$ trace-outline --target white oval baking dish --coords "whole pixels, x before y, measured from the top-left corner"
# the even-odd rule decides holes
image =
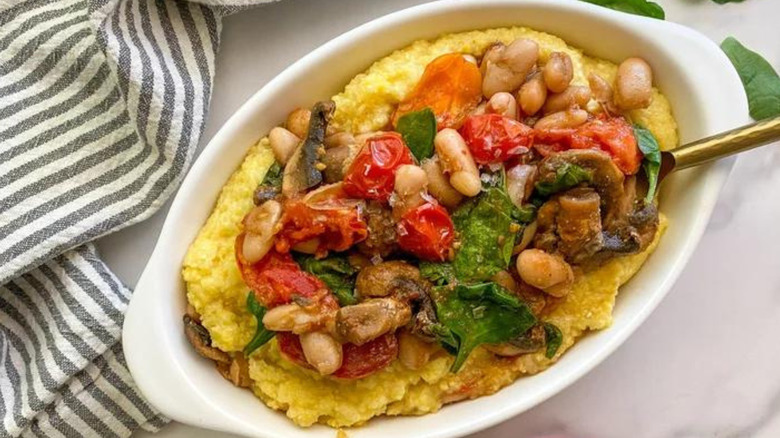
[[[268,409],[248,391],[234,387],[216,372],[212,363],[198,356],[183,337],[181,318],[185,310],[185,292],[180,270],[185,251],[210,213],[221,187],[239,164],[248,148],[283,119],[289,110],[335,94],[353,77],[379,58],[418,39],[433,38],[443,33],[515,25],[527,26],[557,35],[592,55],[615,61],[639,54],[653,65],[657,85],[671,101],[683,143],[749,122],[746,100],[739,78],[718,46],[698,33],[677,24],[620,13],[572,0],[464,0],[430,3],[393,13],[358,27],[325,44],[289,67],[249,99],[216,134],[191,168],[175,198],[155,248],[134,292],[123,329],[125,358],[140,389],[152,404],[172,419],[200,427],[258,437],[334,437],[334,430],[325,427],[299,428],[282,414]],[[671,223],[659,246],[639,273],[621,289],[611,328],[584,337],[555,366],[540,374],[522,379],[493,395],[448,406],[437,413],[419,417],[379,418],[349,432],[352,438],[416,436],[429,438],[461,436],[486,428],[532,407],[566,387],[602,361],[624,341],[652,311],[669,290],[700,239],[733,160],[675,174],[664,183],[661,208]]]

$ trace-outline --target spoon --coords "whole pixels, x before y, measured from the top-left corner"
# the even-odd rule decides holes
[[[661,167],[659,173],[659,182],[673,171],[680,170],[699,165],[745,151],[780,140],[780,116],[774,118],[761,121],[731,130],[687,144],[670,151],[661,152],[662,158]]]

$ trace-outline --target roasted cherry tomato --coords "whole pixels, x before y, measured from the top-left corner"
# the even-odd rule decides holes
[[[243,233],[237,237],[235,248],[237,263],[243,279],[249,288],[253,290],[258,301],[269,308],[289,303],[297,296],[314,302],[319,301],[325,306],[332,307],[338,307],[335,299],[324,283],[315,276],[301,270],[297,263],[293,260],[289,253],[279,253],[272,249],[264,258],[254,264],[250,264],[243,260],[241,248],[243,241]]]
[[[361,218],[357,206],[333,202],[326,206],[315,207],[303,200],[297,199],[285,203],[281,229],[275,239],[275,249],[280,252],[289,252],[294,245],[316,238],[320,239],[315,253],[322,256],[326,255],[328,250],[343,251],[368,237],[368,230],[366,222]]]
[[[443,261],[447,259],[454,240],[454,225],[446,209],[438,204],[426,203],[405,212],[397,226],[398,244],[404,250],[422,259],[433,261]]]
[[[462,53],[451,53],[440,56],[429,63],[426,67],[421,78],[411,93],[400,103],[393,117],[394,126],[402,115],[429,107],[436,116],[437,126],[439,130],[446,128],[458,128],[466,117],[478,104],[482,97],[482,78],[479,68],[473,63],[465,59]]]
[[[342,365],[332,376],[343,379],[357,379],[368,376],[388,366],[398,356],[398,343],[394,333],[388,333],[360,346],[348,343],[343,345],[343,360]],[[280,350],[286,358],[300,366],[311,368],[305,359],[298,335],[287,332],[280,332],[276,335]]]
[[[534,148],[543,156],[569,149],[598,149],[609,153],[617,167],[626,175],[634,175],[639,169],[643,156],[639,148],[632,128],[628,122],[622,117],[594,119],[575,129],[536,130],[535,135]]]
[[[413,163],[411,152],[404,143],[400,134],[393,132],[389,132],[370,137],[350,166],[344,179],[344,191],[351,196],[364,199],[374,199],[382,201],[387,201],[394,188],[395,170],[402,165]]]
[[[459,131],[470,150],[475,161],[480,164],[500,163],[506,161],[512,157],[528,152],[533,143],[534,134],[533,129],[520,122],[502,116],[498,114],[485,114],[468,117]]]

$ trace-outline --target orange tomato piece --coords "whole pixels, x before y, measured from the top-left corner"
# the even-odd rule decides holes
[[[402,115],[428,107],[433,111],[436,117],[438,131],[445,128],[459,128],[466,117],[480,102],[482,95],[482,79],[480,71],[477,65],[465,59],[462,53],[450,53],[438,57],[427,65],[421,78],[413,90],[404,100],[399,103],[392,120],[394,127]]]

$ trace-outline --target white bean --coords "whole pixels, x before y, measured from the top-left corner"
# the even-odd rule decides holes
[[[339,132],[325,137],[323,143],[326,148],[330,148],[353,145],[356,141],[354,135],[348,132]]]
[[[280,203],[274,200],[268,200],[261,205],[253,208],[245,217],[243,221],[245,234],[242,246],[242,254],[245,260],[249,263],[255,263],[264,257],[271,248],[275,234],[279,231],[277,226],[281,218],[282,212],[282,208]]]
[[[543,69],[544,82],[549,90],[555,93],[562,93],[569,85],[573,78],[573,65],[569,55],[562,52],[553,52]]]
[[[304,108],[297,108],[288,115],[286,122],[286,128],[300,138],[307,137],[309,123],[311,115],[311,111]]]
[[[482,88],[484,96],[488,98],[501,91],[512,92],[521,86],[529,72],[533,69],[538,59],[539,48],[537,43],[531,40],[522,38],[514,41],[507,46],[497,46],[488,53],[483,61],[485,65]]]
[[[595,100],[602,104],[612,103],[613,99],[613,90],[609,83],[601,76],[595,73],[590,73],[588,77],[589,85],[593,96]]]
[[[491,280],[499,285],[512,292],[516,292],[518,288],[517,287],[517,283],[510,273],[506,270],[502,270],[493,275]]]
[[[456,207],[463,200],[463,195],[452,187],[441,166],[438,156],[434,155],[431,159],[426,160],[421,163],[421,166],[427,175],[428,183],[428,189],[432,196],[436,198],[444,207],[452,208]]]
[[[550,254],[538,249],[526,249],[519,254],[516,262],[516,266],[518,273],[523,281],[534,287],[538,288],[551,295],[558,297],[565,296],[570,291],[574,279],[574,275],[571,266],[559,256]]]
[[[616,80],[615,101],[618,107],[623,110],[629,110],[645,108],[649,106],[652,100],[652,83],[653,79],[652,70],[648,63],[642,59],[634,57],[627,59],[621,63],[618,69]]]
[[[443,168],[450,176],[450,183],[457,191],[466,196],[476,196],[481,190],[481,183],[480,176],[473,158],[464,140],[456,130],[450,128],[446,128],[438,132],[434,140],[434,146],[440,158]]]
[[[300,335],[300,341],[303,352],[307,362],[315,368],[321,375],[328,375],[333,373],[341,367],[343,359],[343,355],[342,346],[331,336],[325,333],[319,332],[304,333]]]
[[[566,110],[574,107],[585,108],[591,97],[591,92],[589,88],[584,86],[569,86],[567,89],[560,93],[549,96],[544,106],[544,113],[548,114]]]
[[[543,106],[547,98],[548,91],[541,74],[536,74],[529,79],[520,89],[518,95],[519,104],[524,114],[530,116],[536,114]]]
[[[400,218],[405,212],[418,206],[425,202],[423,195],[427,192],[428,182],[427,174],[421,167],[414,165],[402,165],[396,170],[394,186],[394,191],[398,197],[393,207],[393,214],[396,219]]]
[[[569,109],[569,110],[557,112],[547,115],[535,123],[534,128],[539,129],[560,129],[575,128],[587,122],[589,116],[587,111],[580,109]]]
[[[287,331],[295,333],[302,333],[309,332],[324,325],[328,318],[333,316],[323,312],[319,312],[311,308],[306,308],[294,303],[290,303],[273,307],[267,311],[262,320],[263,326],[269,330],[276,331]]]
[[[268,137],[273,154],[277,161],[283,165],[286,164],[300,143],[300,138],[290,131],[281,127],[274,127],[269,133]]]
[[[486,112],[498,114],[514,120],[517,119],[517,103],[515,98],[511,93],[505,92],[498,92],[491,97],[486,106]]]
[[[537,171],[536,165],[521,164],[511,168],[506,171],[506,179],[507,193],[512,201],[517,207],[521,207],[525,200],[531,196],[533,189],[533,185]]]

